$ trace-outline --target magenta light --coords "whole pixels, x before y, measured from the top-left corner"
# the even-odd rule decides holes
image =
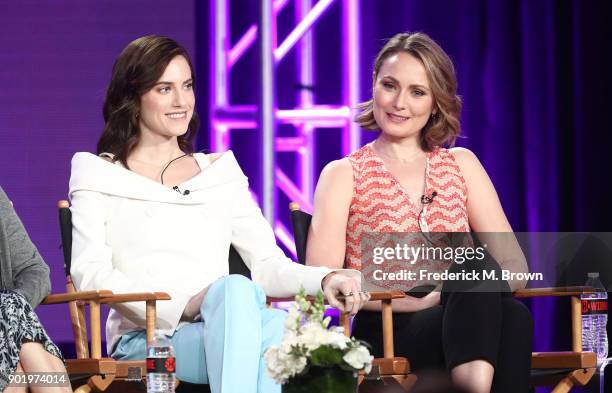
[[[323,105],[310,108],[303,108],[276,110],[276,116],[279,122],[284,124],[307,123],[320,128],[334,128],[346,126],[351,117],[351,109],[347,106],[324,106]],[[241,106],[234,106],[223,108],[218,108],[213,117],[213,124],[222,125],[227,128],[234,129],[248,129],[257,128],[256,113],[256,106],[250,105],[245,105]]]
[[[215,147],[214,151],[222,152],[228,150],[229,144],[229,130],[227,126],[213,119],[211,123],[213,131],[211,138],[212,143]]]
[[[317,106],[312,108],[300,108],[283,110],[279,109],[276,113],[279,120],[302,120],[306,121],[317,120],[342,120],[349,119],[351,115],[351,111],[349,107],[345,106]]]
[[[229,129],[253,129],[258,127],[257,122],[254,120],[231,119],[215,119],[215,122]]]
[[[229,70],[233,66],[252,45],[256,41],[257,37],[258,29],[256,25],[251,25],[243,35],[238,41],[230,50],[228,54],[227,65]],[[273,5],[273,10],[275,16],[281,12],[287,4],[289,0],[276,0]]]
[[[348,119],[351,115],[351,110],[349,106],[327,105],[319,105],[307,107],[297,107],[294,109],[278,109],[275,114],[279,119],[296,120],[314,120],[337,119]],[[257,105],[231,105],[233,106],[220,107],[215,110],[215,117],[219,119],[228,118],[255,119],[257,111]]]
[[[277,220],[275,223],[274,231],[278,239],[292,254],[295,258],[297,256],[295,244],[293,238],[291,234],[281,221]]]
[[[312,190],[316,175],[313,163],[315,159],[314,142],[317,131],[327,128],[342,128],[342,153],[346,155],[360,146],[360,130],[351,120],[353,109],[357,106],[359,95],[359,0],[341,0],[342,18],[339,28],[342,51],[342,99],[338,105],[315,105],[314,92],[305,90],[298,93],[298,105],[285,109],[278,109],[278,104],[269,105],[269,100],[275,101],[275,89],[264,82],[275,79],[276,67],[296,45],[298,68],[298,79],[305,85],[314,85],[314,42],[309,32],[335,0],[320,0],[313,6],[314,0],[295,0],[295,27],[277,46],[277,17],[287,4],[289,0],[262,0],[259,22],[248,27],[232,47],[229,41],[229,0],[213,0],[211,8],[211,25],[215,27],[211,32],[215,38],[211,43],[216,58],[211,65],[211,145],[215,150],[224,151],[231,147],[232,140],[231,136],[234,130],[248,130],[262,133],[264,187],[261,198],[253,192],[253,197],[273,225],[278,240],[295,255],[295,246],[290,232],[277,218],[278,202],[274,194],[278,190],[297,203],[306,211],[312,211]],[[265,32],[260,55],[264,53],[261,63],[261,75],[265,92],[255,105],[231,105],[229,95],[231,70],[263,32]],[[274,157],[280,152],[296,154],[299,168],[291,178],[277,166]],[[284,137],[276,136],[267,123],[270,117],[275,124],[283,123],[295,126],[298,132],[292,136]]]
[[[281,169],[275,168],[276,184],[287,196],[292,202],[296,202],[300,205],[301,209],[307,211],[312,212],[312,204],[306,199],[302,193]]]
[[[251,195],[251,197],[256,204],[259,205],[260,202],[258,194],[253,190],[249,188],[249,191]]]
[[[230,68],[237,62],[244,53],[255,41],[257,37],[257,26],[251,25],[247,31],[231,49],[228,54],[227,67]]]
[[[307,124],[312,127],[320,129],[329,128],[344,128],[347,124],[347,119],[338,119],[328,118],[330,119],[313,120],[285,119],[278,122],[282,124],[290,124],[294,125]],[[215,119],[215,122],[230,129],[238,129],[243,130],[256,129],[258,126],[256,120],[232,119]]]
[[[343,102],[351,108],[356,108],[359,101],[359,64],[360,58],[359,33],[360,13],[359,0],[343,0],[342,24],[343,58],[343,81],[342,85],[343,95]],[[360,127],[354,122],[349,122],[343,130],[342,135],[342,151],[343,155],[347,155],[356,150],[361,146],[361,134]]]
[[[300,136],[296,137],[277,137],[276,140],[275,148],[277,152],[293,152],[297,151],[306,146],[306,141],[304,136]]]
[[[257,127],[257,105],[231,105],[233,106],[217,107],[212,114],[213,121],[216,123],[221,124],[230,129],[249,129]]]
[[[308,13],[291,32],[282,43],[274,52],[274,55],[277,62],[280,62],[289,51],[295,44],[312,26],[318,19],[329,7],[335,0],[320,0]]]
[[[350,107],[342,106],[338,107],[330,106],[318,106],[310,108],[299,108],[287,110],[277,110],[277,116],[280,122],[284,124],[291,124],[298,125],[303,124],[308,125],[312,128],[334,128],[345,127],[349,122],[351,115]]]

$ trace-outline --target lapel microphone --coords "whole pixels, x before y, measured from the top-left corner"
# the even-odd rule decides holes
[[[423,205],[427,204],[431,204],[436,196],[437,196],[437,192],[435,191],[433,191],[429,196],[425,195],[422,195],[421,198],[421,202]],[[178,192],[178,187],[177,190]]]
[[[184,196],[186,196],[190,194],[190,191],[187,189],[183,191],[180,190],[178,186],[175,186],[171,188],[173,189],[173,190]]]

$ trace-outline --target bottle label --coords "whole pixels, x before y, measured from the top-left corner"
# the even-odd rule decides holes
[[[599,299],[597,300],[581,300],[582,315],[588,315],[607,314],[608,307],[606,299]]]
[[[147,358],[146,362],[147,368],[147,373],[167,373],[165,374],[175,373],[175,357],[166,357],[164,358]]]

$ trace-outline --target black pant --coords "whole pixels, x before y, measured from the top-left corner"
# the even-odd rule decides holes
[[[471,292],[468,287],[473,286],[474,282],[456,282],[446,281],[443,286],[440,305],[412,313],[393,313],[395,355],[408,358],[414,371],[418,374],[422,370],[445,368],[449,370],[463,363],[478,359],[487,360],[495,369],[492,392],[527,392],[531,359],[533,325],[531,315],[526,306],[513,298],[505,281],[485,283],[487,292]],[[353,336],[371,343],[374,357],[383,357],[381,312],[362,311],[356,316],[353,326]],[[499,271],[499,266],[490,259],[485,266]],[[449,271],[460,271],[468,267],[454,264]],[[494,290],[490,285],[499,286],[499,290]]]

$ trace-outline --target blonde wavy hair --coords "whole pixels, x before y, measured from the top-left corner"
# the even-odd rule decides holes
[[[433,97],[433,108],[432,115],[420,133],[420,139],[421,147],[426,151],[430,151],[441,145],[453,146],[460,133],[460,115],[462,103],[460,98],[457,94],[457,82],[454,67],[450,58],[438,44],[426,34],[419,32],[415,33],[401,33],[394,36],[387,42],[377,55],[374,63],[373,80],[373,89],[376,83],[381,66],[388,57],[400,52],[405,52],[420,60],[423,64],[429,81]],[[359,112],[354,120],[363,128],[367,130],[380,130],[373,113],[373,97],[371,99],[358,105]]]

